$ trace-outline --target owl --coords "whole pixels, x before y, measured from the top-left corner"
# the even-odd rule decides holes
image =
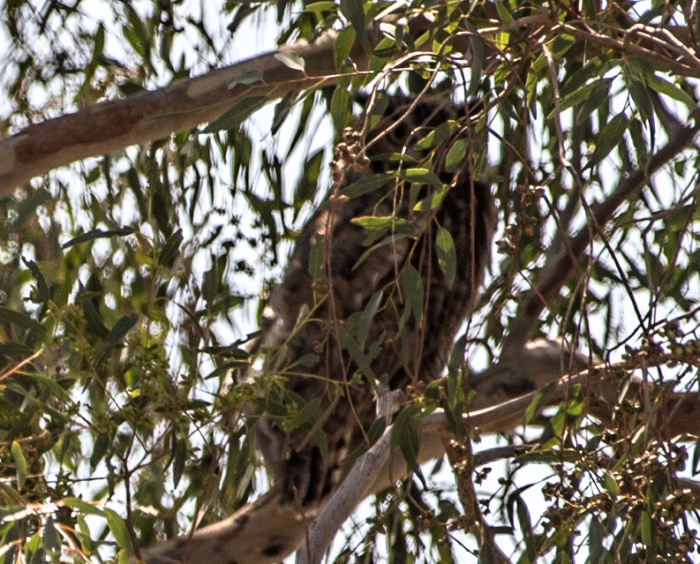
[[[281,283],[272,291],[262,317],[260,338],[251,352],[265,359],[262,372],[255,375],[270,383],[255,427],[256,445],[265,460],[272,482],[272,489],[225,520],[140,553],[148,564],[180,562],[233,562],[257,564],[277,562],[295,550],[305,537],[308,523],[338,488],[351,467],[352,452],[368,444],[368,431],[377,418],[390,419],[397,409],[377,406],[405,396],[408,389],[440,378],[459,328],[471,312],[488,257],[495,212],[489,188],[471,177],[467,162],[455,162],[454,155],[464,154],[465,138],[459,127],[466,110],[446,98],[390,96],[382,113],[376,105],[358,129],[370,129],[369,134],[346,130],[332,166],[333,183],[328,197],[301,230]],[[437,145],[430,136],[447,141]]]
[[[301,230],[281,283],[273,291],[264,310],[258,352],[266,357],[264,371],[281,376],[285,386],[272,387],[266,399],[266,412],[256,423],[256,442],[283,503],[293,504],[312,513],[337,489],[350,467],[343,459],[367,442],[367,432],[377,417],[377,397],[399,393],[420,382],[428,383],[440,377],[460,326],[470,314],[489,255],[489,243],[494,221],[494,209],[489,188],[471,178],[466,162],[446,170],[446,155],[461,138],[455,121],[464,116],[465,109],[446,98],[393,96],[386,99],[386,110],[363,143],[362,134],[347,130],[332,165],[334,183],[329,196]],[[434,150],[427,136],[437,128],[453,139]]]

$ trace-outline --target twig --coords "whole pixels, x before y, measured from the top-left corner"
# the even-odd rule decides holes
[[[579,258],[585,249],[592,241],[593,235],[598,232],[594,225],[604,226],[623,203],[637,195],[648,181],[650,177],[691,144],[700,129],[699,125],[685,126],[669,139],[668,143],[652,156],[646,169],[638,169],[623,177],[615,190],[602,202],[592,207],[592,215],[590,221],[575,235],[571,237],[568,244],[555,256],[544,265],[532,294],[522,301],[511,326],[510,332],[503,341],[503,354],[507,356],[515,354],[524,347],[540,314],[545,307],[552,308],[563,285],[567,282],[578,266],[571,258],[571,254]]]

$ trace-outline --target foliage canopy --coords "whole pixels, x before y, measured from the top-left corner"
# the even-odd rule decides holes
[[[700,233],[697,130],[700,65],[700,16],[693,2],[560,1],[312,2],[103,1],[99,3],[14,0],[0,6],[7,47],[2,65],[0,132],[7,140],[34,124],[82,110],[89,131],[91,109],[102,100],[141,100],[140,94],[220,68],[240,57],[238,38],[274,33],[278,44],[312,42],[335,29],[328,81],[306,74],[305,50],[277,52],[277,61],[308,82],[279,98],[273,83],[268,94],[244,96],[215,108],[220,118],[111,154],[74,163],[26,183],[0,202],[0,356],[0,561],[127,560],[142,547],[224,518],[261,492],[250,424],[266,408],[263,391],[282,383],[244,378],[251,359],[245,347],[298,229],[329,186],[333,140],[356,122],[358,90],[381,101],[386,92],[453,91],[456,99],[470,99],[470,117],[445,126],[466,128],[474,142],[453,147],[455,163],[468,153],[476,176],[493,184],[499,207],[499,226],[492,267],[477,310],[455,352],[445,387],[415,397],[398,419],[397,442],[408,453],[418,422],[439,404],[451,411],[456,434],[479,435],[455,422],[468,403],[469,362],[486,351],[515,367],[527,340],[563,336],[574,348],[613,365],[605,375],[620,401],[601,417],[586,384],[573,389],[545,421],[530,409],[532,426],[496,439],[507,447],[510,464],[501,480],[490,479],[484,467],[474,468],[469,439],[450,452],[450,463],[462,458],[474,475],[456,468],[452,491],[442,490],[431,481],[432,466],[377,497],[371,518],[351,529],[335,556],[340,562],[381,560],[389,551],[391,561],[465,561],[462,530],[476,534],[469,520],[505,527],[511,536],[501,547],[516,561],[605,562],[688,561],[697,549],[697,495],[689,478],[699,467],[698,428],[688,424],[679,435],[658,417],[677,395],[697,390]],[[260,87],[264,70],[243,72],[228,89]],[[515,372],[505,395],[512,397],[539,387]],[[187,111],[165,107],[152,120],[177,123]],[[542,514],[533,515],[525,494],[536,489],[543,492]],[[427,182],[419,169],[402,171],[401,182]],[[285,415],[290,426],[299,424],[304,405]],[[473,407],[495,403],[477,391]],[[444,142],[439,127],[424,144]],[[223,394],[224,375],[233,373],[234,385]],[[482,556],[490,551],[490,532],[482,538]],[[626,395],[642,375],[639,397]]]

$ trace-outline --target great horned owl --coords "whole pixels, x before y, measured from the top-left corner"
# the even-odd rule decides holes
[[[376,399],[380,381],[391,390],[405,390],[409,384],[432,381],[441,375],[458,329],[472,309],[487,259],[494,216],[490,189],[471,177],[464,162],[447,173],[444,162],[450,148],[459,138],[459,133],[438,148],[416,149],[416,142],[441,125],[460,118],[465,109],[444,98],[412,98],[391,96],[385,115],[366,137],[368,163],[362,158],[358,136],[349,133],[336,156],[332,193],[301,230],[282,282],[274,289],[265,308],[258,350],[267,357],[264,370],[284,376],[284,386],[271,390],[266,402],[267,413],[257,421],[257,442],[283,503],[293,503],[307,511],[317,510],[341,482],[349,468],[342,459],[365,441],[367,431],[377,417]],[[434,175],[432,186],[427,174],[411,183],[411,175],[393,172],[426,165]],[[438,237],[449,252],[441,257],[438,251]],[[436,196],[433,204],[414,205],[432,195]],[[450,238],[454,245],[453,261],[449,259]]]
[[[296,549],[306,533],[307,518],[319,510],[339,486],[351,466],[341,461],[362,443],[377,416],[376,399],[383,389],[402,392],[412,383],[432,381],[441,375],[458,329],[472,308],[486,262],[494,215],[490,189],[472,179],[464,162],[447,173],[445,163],[460,152],[458,121],[463,110],[446,99],[391,97],[384,117],[367,136],[366,165],[357,134],[346,134],[346,142],[339,146],[331,195],[302,229],[281,284],[270,294],[256,351],[266,359],[263,371],[276,376],[265,400],[265,412],[256,423],[257,445],[265,459],[274,484],[270,491],[224,520],[141,553],[149,564],[170,564],[174,562],[234,562],[262,564],[276,562]],[[440,138],[453,137],[435,148],[428,140],[415,144],[439,126]],[[455,244],[451,259],[439,255],[438,248],[447,249],[447,239]],[[415,171],[415,167],[427,167],[432,173]]]

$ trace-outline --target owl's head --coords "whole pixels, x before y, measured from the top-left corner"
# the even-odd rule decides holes
[[[398,160],[408,161],[407,164],[422,160],[435,150],[440,143],[447,141],[459,134],[460,122],[467,112],[465,104],[454,102],[448,94],[440,95],[425,95],[417,97],[400,94],[378,96],[373,100],[371,96],[365,96],[363,105],[365,110],[359,120],[358,130],[369,131],[365,138],[366,155],[372,162],[372,169],[376,172],[383,172],[387,170],[387,166],[395,168]]]

